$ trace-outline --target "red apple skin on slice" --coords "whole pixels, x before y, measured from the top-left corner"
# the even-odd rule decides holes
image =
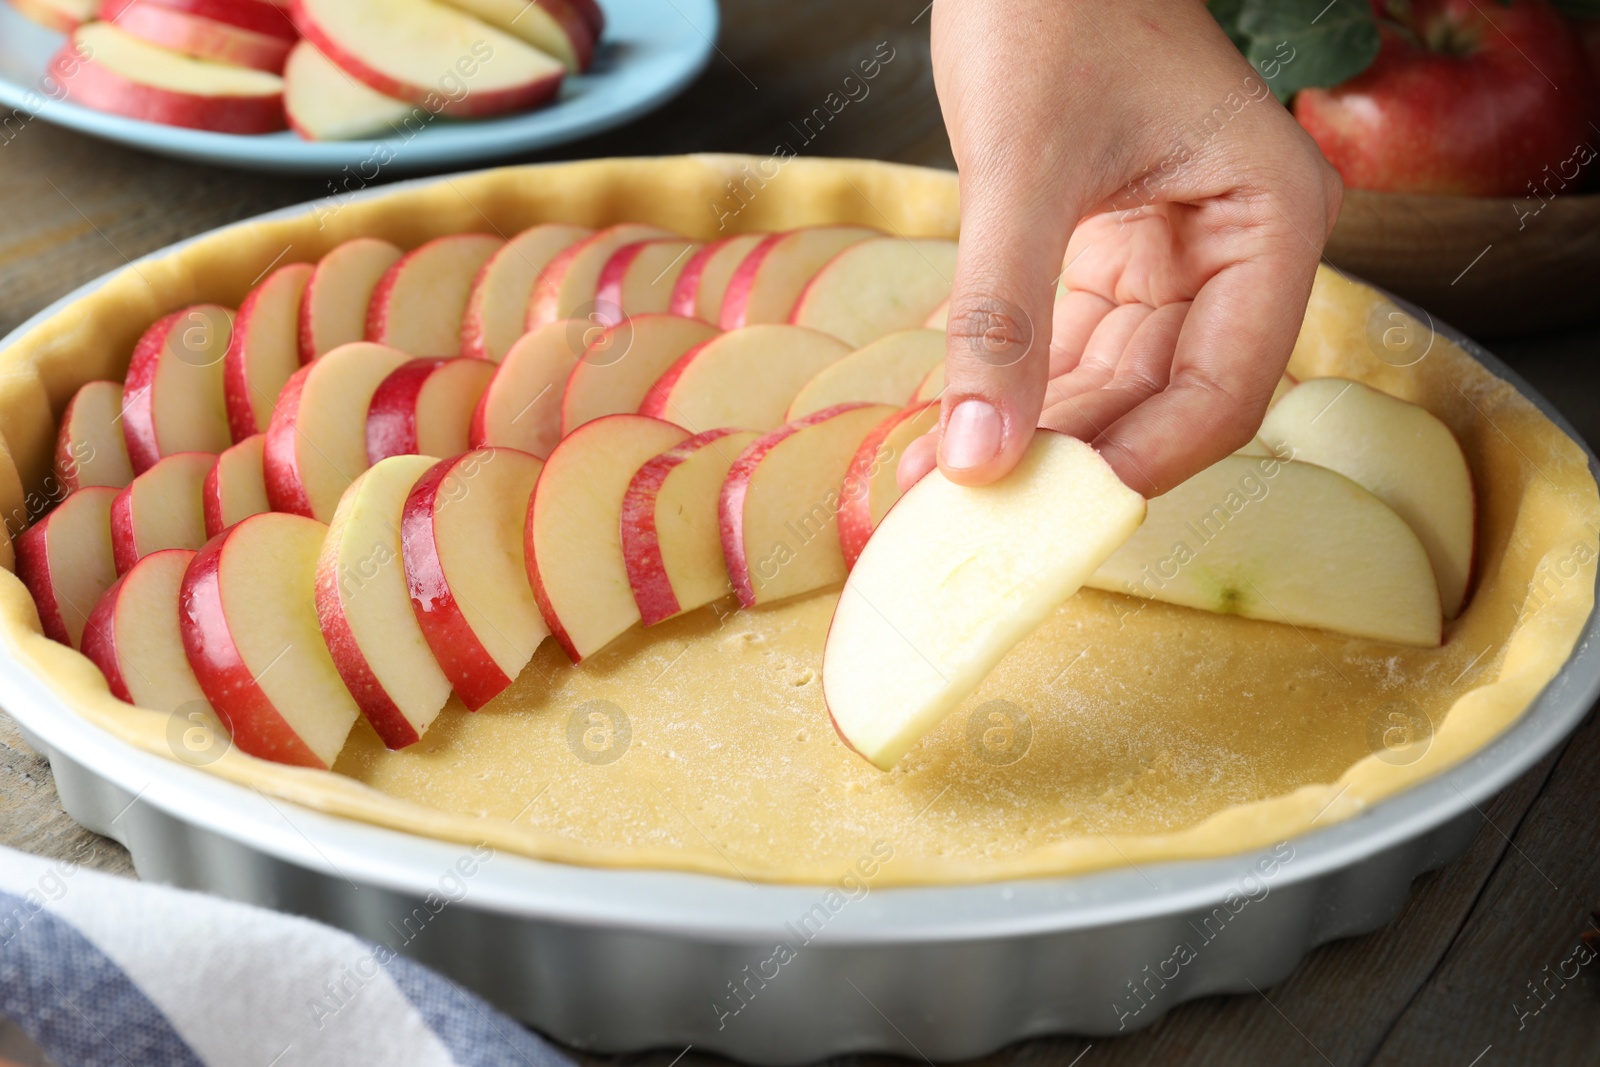
[[[404,254],[400,248],[386,241],[374,238],[359,238],[340,244],[318,262],[306,287],[301,304],[299,330],[300,361],[305,364],[341,345],[365,340],[367,311],[373,291],[388,271]]]
[[[880,236],[877,231],[862,227],[846,226],[818,226],[771,235],[755,247],[738,266],[730,280],[723,302],[719,322],[724,330],[755,324],[788,322],[795,304],[805,286],[818,271],[844,248],[861,241]]]
[[[620,315],[615,319],[645,313],[665,313],[669,311],[674,286],[688,259],[700,243],[681,238],[668,238],[626,245],[614,252],[602,268],[597,285],[596,301],[598,313]]]
[[[115,697],[126,702],[161,711],[170,712],[206,699],[187,660],[180,630],[179,599],[184,575],[196,552],[182,549],[167,549],[145,556],[104,594],[89,617],[83,636],[83,654],[99,667]]]
[[[163,549],[199,549],[206,541],[202,499],[204,482],[217,463],[217,455],[192,452],[167,456],[119,491],[112,505],[110,515],[114,561],[119,575],[128,572],[141,557]]]
[[[122,429],[133,472],[142,473],[163,456],[186,451],[220,452],[232,443],[226,412],[223,381],[224,359],[232,334],[233,312],[216,305],[198,305],[169,314],[146,330],[135,347],[124,386]]]
[[[529,502],[543,465],[540,460],[514,449],[489,447],[438,463],[418,482],[407,499],[401,522],[401,548],[412,609],[431,650],[459,697],[470,710],[478,710],[514,682],[548,632],[527,576],[524,533]]]
[[[118,491],[108,487],[90,487],[74,492],[19,537],[15,546],[17,575],[34,599],[45,635],[71,647],[78,648],[86,621],[96,603],[116,578],[111,538],[110,507]]]
[[[184,576],[179,599],[180,625],[186,656],[205,695],[241,751],[261,759],[324,770],[332,765],[360,711],[339,677],[319,629],[314,600],[315,568],[328,527],[304,516],[271,513],[249,517],[207,543],[192,560]]]
[[[649,626],[708,603],[732,591],[722,551],[717,516],[717,498],[731,462],[760,435],[755,431],[716,429],[695,435],[646,462],[635,474],[624,496],[621,519],[623,557],[643,625]]]
[[[268,0],[139,0],[170,10],[179,11],[258,33],[280,38],[291,43],[300,38],[285,7]],[[101,17],[107,17],[102,9]]]
[[[88,382],[78,390],[62,415],[54,460],[54,471],[61,484],[70,491],[91,486],[123,487],[133,480],[133,473],[121,427],[123,388],[122,383],[111,381]]]
[[[369,405],[366,423],[366,444],[369,463],[375,464],[388,456],[412,454],[452,457],[467,451],[471,418],[496,369],[487,361],[466,358],[414,360],[396,369],[380,384]]]
[[[639,413],[672,421],[694,431],[720,427],[739,427],[766,431],[784,424],[786,411],[799,390],[819,372],[851,354],[850,347],[838,339],[815,330],[780,324],[764,324],[721,333],[690,350],[661,374],[639,405]]]
[[[585,423],[604,415],[636,412],[656,380],[691,349],[717,335],[717,328],[703,321],[664,314],[649,314],[633,317],[603,331],[588,345],[568,378],[563,393],[561,415],[563,437]]]
[[[601,315],[596,300],[600,274],[612,254],[623,246],[649,240],[670,238],[674,236],[670,231],[650,225],[624,223],[603,229],[567,247],[549,261],[532,290],[526,312],[525,329],[530,331],[548,322],[575,317],[590,319],[598,326],[611,325],[616,319],[616,315]]]
[[[437,238],[417,248],[390,267],[373,292],[367,313],[366,339],[423,357],[453,357],[459,354],[463,320],[474,279],[487,260],[506,243],[496,235],[459,234]]]
[[[560,252],[593,234],[590,228],[558,223],[547,223],[533,226],[514,237],[484,263],[473,283],[462,324],[461,355],[499,363],[523,335],[528,302],[542,272]]]
[[[224,361],[224,395],[232,437],[235,443],[265,430],[270,423],[273,408],[285,382],[300,367],[298,327],[302,298],[314,269],[310,264],[294,263],[275,270],[245,297],[238,311]]]
[[[743,606],[752,607],[819,589],[846,578],[836,524],[842,480],[865,435],[896,410],[890,406],[861,404],[835,406],[769,432],[748,446],[732,464],[719,496],[719,519],[725,559],[733,586]]]
[[[501,446],[518,449],[542,459],[550,454],[561,436],[561,404],[566,383],[583,350],[575,344],[587,324],[577,320],[559,320],[534,329],[516,342],[501,362],[474,411],[469,433],[470,448]]]
[[[623,497],[635,471],[645,462],[688,437],[677,425],[626,413],[598,418],[563,439],[549,457],[535,487],[525,527],[527,569],[539,608],[555,639],[575,664],[598,650],[640,620],[622,553],[620,529]]]
[[[881,237],[862,241],[843,249],[811,278],[796,301],[787,321],[827,332],[859,348],[895,331],[919,328],[949,296],[956,263],[957,243],[949,239]]]
[[[709,322],[719,322],[721,309],[728,285],[739,265],[753,249],[770,235],[763,233],[751,233],[721,238],[704,245],[690,257],[675,285],[668,310],[675,314],[700,318]]]
[[[148,0],[104,0],[100,18],[113,22],[119,29],[151,44],[197,58],[281,74],[293,41],[282,37],[264,34]]]
[[[271,510],[266,493],[263,458],[266,434],[256,434],[229,448],[219,455],[215,464],[207,474],[202,489],[202,509],[206,535],[208,539],[247,517]]]
[[[940,412],[938,403],[929,402],[908,407],[887,418],[863,439],[847,470],[841,486],[841,503],[837,519],[841,549],[847,570],[852,568],[878,523],[902,494],[897,482],[896,472],[900,460],[910,443],[938,426]]]

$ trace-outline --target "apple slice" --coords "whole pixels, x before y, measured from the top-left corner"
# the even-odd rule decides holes
[[[358,238],[339,245],[324,256],[316,265],[302,298],[299,329],[300,359],[305,364],[341,345],[365,340],[366,313],[373,292],[387,272],[404,254],[397,246],[377,238]]]
[[[935,470],[915,485],[888,514],[861,555],[840,596],[825,645],[822,670],[823,693],[833,724],[847,745],[885,771],[974,690],[1004,655],[1082,586],[1086,578],[1137,530],[1146,511],[1144,498],[1124,485],[1090,445],[1062,434],[1040,430],[1014,471],[987,487],[960,487]]]
[[[267,429],[274,406],[286,380],[300,367],[298,327],[302,297],[314,270],[310,264],[294,263],[275,270],[245,297],[235,318],[231,337],[224,359],[224,396],[233,440],[237,442]]]
[[[542,272],[561,251],[591,235],[593,231],[584,227],[558,223],[547,223],[533,226],[514,237],[485,262],[474,281],[468,300],[461,329],[460,354],[499,363],[523,334],[527,307],[531,293]]]
[[[604,326],[614,324],[619,316],[614,313],[601,315],[596,303],[600,274],[613,252],[626,245],[676,236],[666,229],[642,224],[624,223],[603,229],[567,247],[549,261],[532,290],[526,310],[525,329],[529,331],[547,322],[574,317],[589,319],[597,325]]]
[[[220,452],[232,443],[224,395],[224,359],[231,337],[234,312],[216,305],[196,305],[165,316],[145,331],[133,351],[124,387],[122,428],[132,470],[137,474],[153,466],[161,457],[180,452]]]
[[[717,335],[686,353],[660,376],[639,405],[638,413],[668,420],[695,431],[724,427],[738,427],[767,431],[785,423],[785,413],[798,391],[820,371],[851,354],[848,345],[826,334],[801,327],[769,324],[746,327]]]
[[[308,41],[302,40],[293,46],[283,67],[285,108],[289,126],[305,140],[325,141],[392,136],[418,109],[416,105],[384,95],[348,75]]]
[[[564,0],[443,0],[449,5],[474,16],[558,60],[569,74],[575,74],[588,69],[592,62],[598,33],[575,8]]]
[[[128,572],[140,558],[162,549],[199,549],[207,540],[202,501],[204,483],[219,458],[211,453],[188,452],[165,457],[118,492],[110,511],[114,563],[119,574]]]
[[[586,422],[604,415],[636,412],[655,381],[690,350],[717,335],[717,328],[700,320],[665,314],[647,314],[626,319],[617,325],[601,331],[584,350],[565,383],[561,408],[561,432],[564,437]]]
[[[66,99],[78,105],[159,124],[235,134],[265,134],[286,128],[282,80],[277,74],[194,58],[141,41],[109,22],[91,22],[78,27],[49,62],[48,73],[64,90]]]
[[[785,416],[789,421],[840,403],[859,402],[901,404],[907,396],[915,392],[933,369],[942,365],[945,355],[945,334],[936,330],[917,328],[888,334],[819,371],[795,396]]]
[[[1215,612],[1323,629],[1398,644],[1435,648],[1440,642],[1441,614],[1437,585],[1426,552],[1413,530],[1380,499],[1343,475],[1319,466],[1269,457],[1228,456],[1150,504],[1145,528],[1102,565],[1086,585]]]
[[[435,239],[410,252],[392,266],[374,289],[367,311],[366,339],[423,357],[455,357],[460,351],[463,319],[469,294],[481,266],[506,243],[497,236],[478,234],[456,234]]]
[[[266,760],[322,769],[332,766],[360,709],[341,680],[319,629],[314,593],[317,562],[328,528],[319,521],[296,515],[269,513],[248,517],[209,542],[194,557],[184,575],[179,597],[180,629],[186,654],[200,687],[241,751]]]
[[[822,330],[860,348],[889,333],[921,327],[941,304],[948,299],[955,270],[957,243],[949,239],[878,237],[846,247],[815,274],[796,301],[789,322]]]
[[[788,323],[798,297],[816,273],[847,246],[879,236],[877,231],[865,227],[845,226],[818,226],[771,235],[755,246],[738,266],[729,282],[720,311],[719,324],[725,329],[765,323]]]
[[[271,510],[266,493],[263,456],[266,434],[256,434],[222,452],[206,476],[202,489],[202,508],[206,537],[211,538],[244,518]]]
[[[401,550],[412,609],[421,631],[446,677],[469,710],[479,709],[516,679],[548,632],[529,581],[523,542],[529,504],[543,462],[516,449],[487,447],[438,463],[417,483],[406,500],[401,523]]]
[[[262,33],[151,0],[103,0],[100,18],[113,22],[119,29],[141,40],[188,56],[276,73],[281,72],[293,42],[292,38]]]
[[[948,322],[949,300],[947,296],[929,315],[922,324],[926,328],[930,328],[943,332],[947,329]]]
[[[451,685],[433,656],[411,607],[402,555],[401,520],[411,488],[439,461],[430,456],[404,455],[386,458],[358,477],[341,498],[316,564],[315,597],[321,631],[340,677],[374,730],[391,750],[419,741],[448,699]]]
[[[819,589],[844,579],[846,571],[837,528],[843,478],[864,437],[896,410],[890,406],[860,404],[827,409],[767,433],[748,446],[731,467],[719,496],[719,525],[729,575],[743,607],[753,607]]]
[[[540,458],[547,457],[561,436],[561,403],[567,381],[582,352],[574,348],[574,337],[580,337],[585,324],[576,320],[560,320],[544,325],[523,336],[505,355],[474,411],[469,431],[470,447],[501,446],[515,448]]]
[[[720,320],[721,309],[728,285],[739,265],[753,249],[770,235],[763,233],[750,233],[721,238],[703,245],[688,259],[674,286],[669,308],[672,313],[701,319],[714,323]]]
[[[689,436],[680,428],[662,420],[621,413],[590,421],[561,441],[548,458],[532,495],[525,531],[526,564],[539,609],[552,634],[574,664],[597,651],[641,619],[623,557],[620,532],[622,501],[635,471],[647,461]]]
[[[304,36],[342,69],[380,93],[421,105],[453,118],[480,117],[530,109],[555,98],[564,72],[559,61],[466,14],[430,0],[299,0],[295,7],[296,22]]]
[[[69,402],[61,418],[54,461],[54,473],[68,491],[93,486],[108,486],[120,488],[133,480],[133,473],[121,427],[123,387],[121,383],[112,381],[97,381],[84,384]]]
[[[374,464],[390,456],[412,454],[452,457],[468,451],[468,428],[480,399],[497,370],[494,364],[476,358],[413,360],[394,370],[379,386],[371,400],[366,419],[367,460]]]
[[[928,372],[911,397],[911,403],[916,404],[939,400],[942,396],[946,386],[946,371],[942,362]]]
[[[847,569],[852,569],[877,525],[902,495],[896,472],[900,460],[909,444],[937,426],[940,418],[940,406],[935,402],[907,407],[884,420],[865,437],[850,463],[841,484],[841,502],[837,521],[841,550]]]
[[[48,29],[61,33],[70,33],[80,25],[94,18],[101,0],[11,0],[12,6],[27,18]]]
[[[281,5],[272,0],[141,0],[169,10],[179,11],[257,33],[275,37],[292,43],[300,37],[291,16],[285,9],[289,6],[287,2]],[[103,9],[100,17],[108,17]]]
[[[184,574],[196,552],[173,548],[146,555],[102,596],[86,623],[81,650],[102,671],[114,696],[126,702],[169,713],[206,699],[186,657],[180,629],[179,598]]]
[[[102,595],[116,580],[109,511],[118,490],[108,487],[89,487],[74,492],[18,537],[15,546],[16,574],[33,597],[45,636],[75,648],[79,646],[87,618]]]
[[[1437,581],[1444,618],[1454,618],[1461,609],[1470,577],[1474,552],[1475,494],[1470,470],[1456,437],[1444,423],[1427,410],[1356,381],[1334,378],[1307,380],[1288,390],[1268,413],[1258,438],[1276,454],[1337,471],[1375,495],[1406,521],[1426,549]]]
[[[699,243],[681,238],[666,238],[625,245],[613,253],[601,270],[597,284],[596,301],[598,311],[603,315],[609,310],[616,317],[606,324],[611,325],[625,317],[645,313],[662,313],[670,311],[671,297],[677,280]]]
[[[292,375],[280,396],[266,436],[263,459],[267,496],[273,510],[331,520],[343,491],[368,467],[365,426],[370,400],[385,377],[410,359],[405,353],[379,345],[361,342],[338,347]]]

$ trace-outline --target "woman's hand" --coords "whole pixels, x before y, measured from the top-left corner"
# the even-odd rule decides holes
[[[902,485],[917,480],[937,463],[953,481],[976,485],[993,481],[1016,465],[1037,424],[1090,440],[1128,485],[1150,497],[1161,494],[1244,444],[1256,432],[1299,330],[1321,249],[1338,214],[1342,192],[1338,176],[1197,0],[934,0],[931,30],[935,80],[961,178],[961,245],[949,313],[947,371],[940,430],[912,444],[898,468]],[[1293,63],[1293,49],[1285,44],[1278,62]],[[1068,291],[1057,301],[1057,277]]]

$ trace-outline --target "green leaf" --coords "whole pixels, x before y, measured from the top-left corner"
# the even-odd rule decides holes
[[[1368,0],[1213,0],[1209,7],[1221,26],[1281,101],[1287,102],[1300,88],[1335,86],[1366,70],[1377,56],[1380,42],[1377,25]],[[1571,0],[1588,3],[1600,0]]]

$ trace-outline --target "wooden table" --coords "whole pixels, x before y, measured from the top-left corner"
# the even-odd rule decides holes
[[[1401,915],[1378,933],[1321,947],[1287,980],[1258,994],[1209,998],[1179,1007],[1147,1031],[1115,1040],[1049,1039],[1024,1042],[989,1059],[1019,1066],[1029,1064],[1442,1064],[1487,1067],[1510,1063],[1589,1063],[1600,1057],[1600,964],[1588,965],[1577,979],[1532,992],[1571,952],[1600,898],[1600,851],[1593,825],[1600,810],[1600,726],[1591,718],[1569,743],[1485,806],[1486,823],[1464,859],[1419,880]],[[791,5],[765,0],[727,0],[720,48],[704,76],[673,104],[616,132],[574,144],[540,159],[714,151],[768,152],[794,135],[789,123],[811,113],[860,60],[886,41],[895,51],[866,98],[847,105],[807,147],[807,154],[873,157],[949,168],[953,163],[932,87],[924,0],[813,0]],[[34,121],[0,148],[0,335],[72,288],[132,259],[196,232],[330,192],[328,181],[264,177],[176,162],[113,146]],[[78,828],[60,809],[48,765],[23,745],[9,719],[0,714],[0,843],[130,876],[132,865],[121,847]],[[1600,332],[1593,330],[1496,345],[1592,439],[1600,441],[1600,382],[1590,361],[1600,349]],[[0,1056],[29,1062],[27,1052],[0,1022]],[[680,1050],[629,1059],[665,1067]]]

